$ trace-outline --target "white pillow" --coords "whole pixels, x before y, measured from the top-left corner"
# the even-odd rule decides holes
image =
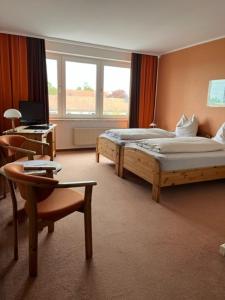
[[[189,119],[184,115],[183,114],[181,118],[179,121],[176,126],[176,136],[183,137],[189,137],[196,136],[198,128],[198,121],[195,115],[194,115]]]
[[[224,144],[225,144],[225,124],[224,122],[217,132],[215,136],[216,137],[211,138],[217,142]]]
[[[188,119],[185,114],[183,114],[177,124],[176,127],[182,127],[188,120]]]

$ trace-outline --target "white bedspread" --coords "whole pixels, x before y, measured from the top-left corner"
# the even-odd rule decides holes
[[[155,152],[162,153],[191,153],[206,152],[224,150],[225,146],[211,139],[206,138],[202,137],[177,137],[176,139],[170,138],[159,139],[149,140],[145,140],[137,142],[139,146]]]
[[[106,131],[105,133],[110,136],[123,140],[137,140],[144,139],[163,138],[171,138],[175,137],[175,133],[167,131],[162,129],[156,128],[127,128],[125,129],[111,129]]]
[[[131,143],[124,146],[127,148],[131,148],[139,150],[154,157],[158,160],[160,164],[160,168],[164,171],[187,170],[198,168],[210,167],[221,166],[225,166],[225,150],[219,151],[206,152],[190,153],[159,153],[151,151],[145,148],[141,147],[136,143]]]

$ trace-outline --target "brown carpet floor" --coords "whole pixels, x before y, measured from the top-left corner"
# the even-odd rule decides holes
[[[17,299],[49,299],[110,299],[114,300],[127,299],[158,299],[162,300],[191,299],[225,299],[225,258],[219,254],[219,245],[225,242],[225,181],[221,181],[166,188],[162,191],[160,205],[151,200],[151,185],[128,173],[125,180],[115,176],[113,166],[107,159],[102,159],[100,164],[95,163],[95,155],[93,151],[75,151],[73,152],[60,152],[57,156],[57,161],[63,164],[63,169],[58,175],[59,180],[81,180],[92,179],[98,181],[98,186],[94,188],[93,201],[93,230],[94,256],[92,262],[88,264],[85,260],[84,249],[83,215],[76,213],[56,223],[54,233],[49,235],[45,229],[39,235],[39,276],[35,279],[29,279],[28,274],[28,255],[27,222],[19,224],[19,258],[18,262],[13,262],[12,225],[8,224],[11,217],[11,203],[9,199],[0,201],[0,300]]]

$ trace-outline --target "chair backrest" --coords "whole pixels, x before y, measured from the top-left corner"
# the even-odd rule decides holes
[[[0,136],[0,148],[2,156],[6,159],[11,157],[15,155],[16,153],[17,152],[11,149],[7,149],[6,147],[8,146],[12,146],[21,148],[24,143],[26,140],[27,139],[23,136],[19,135],[4,135]]]
[[[46,177],[25,174],[23,166],[15,163],[9,163],[4,166],[4,172],[6,177],[10,180],[17,183],[20,193],[23,199],[30,201],[31,199],[37,202],[45,200],[52,192],[58,183],[58,181],[54,179]]]

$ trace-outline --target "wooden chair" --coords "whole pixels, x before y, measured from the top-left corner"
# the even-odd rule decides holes
[[[35,140],[29,139],[23,136],[19,135],[2,135],[4,136],[0,136],[0,158],[1,166],[2,166],[10,162],[16,161],[18,160],[20,161],[37,159],[40,160],[50,160],[50,156],[46,155],[48,151],[49,144],[47,143]],[[25,148],[27,144],[35,144],[40,145],[41,150],[41,154],[36,156],[36,152]],[[4,180],[3,177],[1,181],[2,191],[2,198],[6,198],[6,185]]]
[[[11,163],[4,166],[4,172],[9,181],[17,183],[22,198],[26,201],[25,208],[28,215],[29,223],[29,272],[30,276],[37,276],[38,248],[38,231],[39,227],[48,226],[48,232],[54,232],[54,222],[76,211],[84,213],[85,237],[86,258],[89,259],[92,257],[92,233],[91,210],[91,206],[92,190],[93,186],[97,184],[95,181],[79,182],[60,183],[56,180],[52,178],[42,177],[23,173],[23,166]],[[85,193],[83,194],[73,189],[75,187],[85,187]]]
[[[50,160],[50,156],[48,155],[49,151],[49,144],[41,141],[30,139],[27,138],[21,135],[4,135],[0,136],[0,152],[3,160],[7,163],[18,159],[22,160],[29,159],[41,159],[41,160],[45,159]],[[29,145],[33,144],[40,145],[41,154],[37,155],[36,156],[36,151],[35,151],[28,149],[28,143]]]

